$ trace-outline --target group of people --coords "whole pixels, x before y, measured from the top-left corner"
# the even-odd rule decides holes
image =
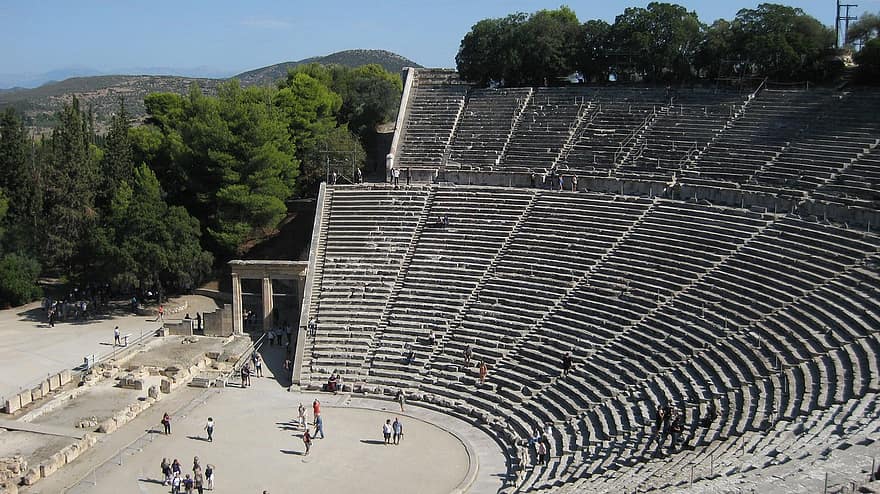
[[[382,428],[383,431],[384,443],[386,445],[392,444],[397,446],[403,438],[403,423],[396,417],[393,422],[388,418]]]
[[[670,438],[670,447],[675,448],[679,444],[684,428],[684,411],[667,405],[657,405],[656,409],[655,426],[655,434],[659,437],[658,444],[662,449],[668,435]]]
[[[286,337],[288,346],[292,339],[292,327],[286,320],[280,325],[269,329],[266,333],[266,337],[270,346],[274,346],[277,342],[277,346],[284,346],[285,342],[285,335]]]
[[[539,186],[546,189],[560,191],[565,190],[565,177],[561,174],[553,171],[540,177],[540,184],[538,183],[539,177],[533,172],[530,176],[530,182],[532,189]],[[578,175],[571,175],[569,182],[571,191],[576,192],[578,189]]]
[[[206,490],[214,490],[215,480],[215,467],[209,463],[203,470],[200,464],[199,458],[197,455],[193,460],[193,464],[191,473],[183,474],[180,462],[176,458],[171,463],[167,458],[163,458],[160,466],[163,477],[163,485],[171,487],[171,494],[177,494],[183,492],[186,494],[191,494],[195,491],[201,494]]]
[[[543,465],[548,462],[550,455],[550,448],[553,435],[552,424],[548,423],[543,428],[535,427],[531,436],[528,441],[529,446],[534,448],[535,457],[537,465]]]
[[[197,312],[195,317],[196,325],[195,329],[198,331],[202,331],[204,329],[203,324],[203,319],[201,313]],[[184,318],[184,320],[192,320],[192,319],[189,313],[187,313]]]
[[[399,186],[399,182],[401,173],[400,169],[394,166],[391,171],[391,182],[395,187]],[[410,185],[412,180],[412,171],[408,166],[405,170],[406,185]]]
[[[321,439],[325,439],[323,418],[321,414],[321,404],[319,400],[315,399],[312,404],[315,430],[314,433],[310,433],[306,416],[306,409],[301,402],[298,408],[298,416],[297,421],[304,430],[302,438],[305,450],[303,455],[308,456],[310,453],[311,447],[314,439],[317,439],[319,434]]]

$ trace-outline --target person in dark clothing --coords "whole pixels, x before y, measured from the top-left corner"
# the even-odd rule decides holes
[[[562,375],[567,376],[571,369],[573,363],[571,353],[567,352],[562,359]]]

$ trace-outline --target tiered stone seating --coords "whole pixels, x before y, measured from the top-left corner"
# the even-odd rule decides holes
[[[428,215],[429,220],[419,239],[410,264],[394,302],[386,310],[384,326],[370,358],[372,364],[368,381],[389,386],[413,384],[419,363],[424,363],[432,350],[427,340],[432,329],[439,338],[459,315],[465,303],[476,288],[532,200],[534,191],[482,190],[478,188],[452,188],[440,187],[437,192]],[[404,361],[407,345],[416,351],[415,363],[408,364]],[[431,226],[434,219],[444,216],[449,218],[449,225],[445,227]]]
[[[877,144],[880,133],[880,97],[859,92],[842,94],[832,99],[834,106],[825,114],[812,123],[799,135],[775,158],[756,172],[752,181],[762,185],[769,185],[805,191],[810,191],[830,180],[862,154]]]
[[[504,169],[508,171],[537,171],[542,173],[552,168],[563,149],[578,128],[579,119],[587,118],[594,108],[592,101],[596,90],[576,86],[555,88],[536,88],[511,138],[509,146],[503,160]]]
[[[855,434],[876,435],[877,414],[859,423],[858,417],[875,408],[880,384],[880,276],[877,269],[880,240],[877,235],[784,216],[661,199],[639,199],[608,195],[443,185],[430,190],[330,189],[313,308],[321,327],[305,361],[313,373],[348,367],[367,391],[403,388],[424,405],[477,420],[505,444],[519,469],[516,490],[620,492],[631,489],[677,489],[686,484],[689,466],[713,464],[713,473],[696,475],[704,490],[740,485],[768,486],[748,474],[751,469],[819,465],[828,454],[801,449],[820,441],[843,451]],[[651,136],[697,135],[707,144],[682,179],[717,180],[745,188],[772,185],[831,195],[847,175],[873,186],[869,169],[858,166],[870,160],[870,131],[851,131],[841,138],[854,162],[830,160],[817,168],[794,157],[807,154],[807,139],[825,125],[815,120],[815,111],[832,101],[825,93],[765,91],[728,124],[728,115],[673,115],[687,99],[662,108],[642,134],[646,144],[614,171],[621,175],[651,171],[650,156],[672,158],[670,145],[651,146]],[[615,130],[644,124],[648,96],[668,105],[657,93],[634,94],[620,107],[604,106],[576,142],[593,139],[596,147],[574,148],[608,158],[632,132],[617,134]],[[653,429],[655,407],[666,403],[684,411],[686,452],[659,447]],[[534,94],[512,136],[492,140],[487,148],[506,149],[505,158],[546,138],[564,142],[560,135],[528,135],[523,125],[546,94],[563,94],[542,90]],[[550,423],[551,462],[537,467],[524,439]],[[568,377],[560,377],[562,354],[572,352],[577,365]],[[489,380],[481,386],[474,365],[481,360],[490,364]],[[853,129],[877,124],[859,115],[843,122]],[[496,167],[486,155],[478,153],[468,158],[477,167]],[[396,222],[388,218],[389,201],[407,219]],[[720,412],[708,427],[704,420],[709,402]],[[475,349],[471,367],[464,366],[464,346]],[[616,129],[602,141],[597,130],[606,124]],[[450,217],[449,227],[431,226],[440,215]],[[813,141],[816,153],[827,153],[829,143]],[[528,152],[513,160],[529,171]],[[740,450],[750,451],[755,460],[743,465]],[[643,109],[641,119],[626,117],[632,107]],[[550,159],[538,146],[535,162]],[[432,347],[426,338],[433,330],[439,341]],[[690,121],[679,135],[675,120]],[[500,93],[485,91],[489,106]],[[414,362],[403,361],[409,348],[415,353]],[[796,183],[778,180],[798,172]],[[463,156],[472,148],[452,146]],[[660,167],[661,175],[677,170]]]
[[[816,118],[818,109],[828,103],[827,98],[821,97],[822,93],[810,91],[776,91],[766,90],[748,104],[745,110],[700,156],[691,167],[694,173],[686,174],[686,178],[738,183],[747,183],[757,170],[773,159],[798,133]]]
[[[417,70],[405,125],[400,149],[396,161],[399,167],[409,167],[418,168],[422,167],[439,168],[446,149],[451,140],[454,126],[462,111],[469,86],[461,83],[453,72],[422,70]]]
[[[531,95],[531,88],[523,89],[486,89],[472,90],[458,125],[447,164],[447,169],[498,169],[505,146],[523,109]]]
[[[589,122],[584,128],[558,168],[575,173],[594,174],[609,171],[620,157],[621,145],[653,115],[664,108],[661,103],[607,99],[603,92],[601,97],[595,103],[596,109]]]
[[[620,166],[617,176],[641,176],[645,174],[658,175],[666,180],[680,170],[685,161],[704,149],[710,140],[721,132],[724,125],[742,105],[742,101],[712,105],[704,104],[679,104],[671,107],[657,118],[648,130],[641,135],[636,144],[636,152],[632,153]]]
[[[840,203],[852,206],[872,207],[877,208],[880,203],[880,150],[875,146],[860,156],[848,167],[843,170],[827,183],[819,187],[813,196],[830,202]]]
[[[317,373],[316,379],[323,380],[336,369],[346,377],[357,376],[401,265],[401,260],[412,240],[430,191],[421,187],[404,190],[395,190],[388,188],[367,189],[342,186],[326,188],[325,218],[326,234],[322,247],[321,276],[316,281],[311,312],[319,327],[318,335],[306,345],[308,351],[303,366],[310,376]]]

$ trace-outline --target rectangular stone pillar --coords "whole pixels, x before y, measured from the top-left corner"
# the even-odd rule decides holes
[[[272,328],[273,320],[273,312],[274,304],[273,295],[272,280],[269,276],[262,279],[262,295],[263,317],[263,330],[267,331]]]
[[[232,324],[233,334],[239,335],[243,333],[243,318],[242,295],[240,277],[237,273],[232,273]]]

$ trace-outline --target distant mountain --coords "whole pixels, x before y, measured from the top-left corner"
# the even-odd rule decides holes
[[[404,67],[418,67],[422,66],[400,55],[384,50],[375,50],[358,49],[337,52],[329,55],[309,58],[293,62],[285,62],[241,73],[233,77],[239,79],[242,85],[270,85],[286,77],[288,69],[304,64],[315,63],[326,65],[337,64],[352,67],[357,67],[369,64],[378,64],[390,72],[397,73]]]
[[[158,75],[101,75],[88,77],[75,77],[29,89],[16,88],[8,90],[0,90],[0,109],[11,106],[19,110],[25,116],[28,126],[39,132],[47,131],[53,124],[55,116],[64,103],[71,101],[74,94],[84,106],[91,106],[95,113],[98,130],[103,131],[104,127],[118,107],[120,96],[125,99],[127,110],[135,120],[145,117],[144,96],[156,92],[172,92],[184,95],[193,83],[197,83],[205,94],[214,94],[218,84],[226,80],[222,78],[204,78]],[[321,57],[315,57],[295,62],[287,62],[249,71],[235,76],[243,86],[268,85],[286,76],[287,68],[306,63],[339,64],[354,67],[376,62],[388,70],[396,73],[404,66],[421,67],[416,63],[401,56],[384,50],[349,50]]]
[[[36,88],[43,85],[65,80],[74,77],[84,77],[114,75],[124,74],[131,75],[159,75],[198,78],[226,78],[234,73],[230,71],[226,71],[204,66],[187,68],[178,68],[157,66],[145,67],[127,67],[112,72],[104,71],[88,67],[74,66],[59,69],[39,74],[0,74],[0,91],[13,88]]]
[[[14,107],[24,115],[27,125],[39,132],[51,127],[55,120],[55,115],[62,107],[64,103],[69,103],[75,95],[84,107],[92,106],[95,116],[98,130],[103,131],[105,125],[118,107],[120,98],[124,98],[127,111],[136,119],[145,116],[144,98],[147,94],[158,92],[186,93],[193,83],[197,83],[206,94],[213,94],[222,79],[204,79],[169,76],[118,76],[73,77],[60,82],[48,83],[36,88],[0,91],[0,108]]]

